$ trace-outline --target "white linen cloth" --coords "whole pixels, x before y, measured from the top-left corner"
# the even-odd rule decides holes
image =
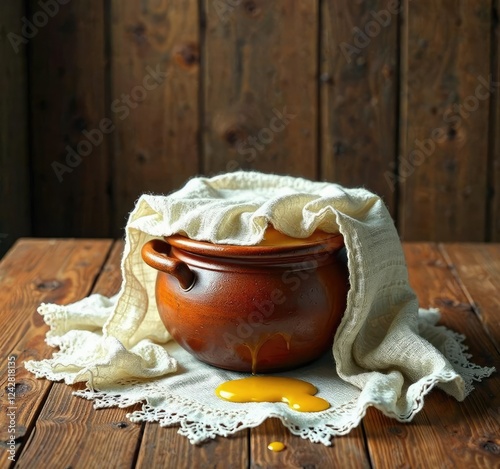
[[[463,337],[436,324],[439,318],[437,310],[419,310],[417,299],[408,282],[406,265],[399,238],[388,211],[379,197],[363,189],[347,189],[335,184],[254,172],[236,172],[209,178],[193,178],[180,190],[168,196],[142,195],[128,220],[122,267],[123,281],[120,293],[111,299],[96,294],[67,306],[43,304],[39,309],[50,329],[46,339],[49,344],[60,349],[51,359],[25,362],[26,368],[40,377],[72,383],[87,382],[87,389],[74,394],[95,400],[95,407],[131,405],[143,401],[143,410],[129,415],[133,421],[159,421],[161,425],[181,424],[180,431],[194,443],[257,425],[268,417],[278,417],[293,433],[328,445],[332,436],[347,433],[358,424],[369,406],[375,406],[385,414],[408,422],[423,405],[425,395],[436,385],[458,400],[463,400],[472,389],[472,382],[490,375],[494,369],[472,365],[462,343]],[[141,248],[149,239],[180,233],[194,239],[228,244],[251,245],[261,241],[270,222],[278,230],[291,237],[305,238],[318,229],[328,232],[342,232],[346,245],[350,283],[347,307],[330,353],[309,366],[278,375],[293,376],[312,382],[332,405],[330,409],[316,413],[297,413],[282,403],[259,403],[237,404],[223,401],[214,396],[214,389],[224,380],[242,377],[237,373],[219,370],[197,361],[171,340],[158,315],[154,295],[156,272],[141,260]]]

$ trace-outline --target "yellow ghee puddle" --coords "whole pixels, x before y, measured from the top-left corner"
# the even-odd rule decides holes
[[[303,412],[316,412],[328,409],[331,405],[325,400],[314,395],[317,393],[317,388],[309,383],[298,379],[285,377],[259,376],[252,376],[246,378],[229,381],[223,383],[216,388],[216,395],[221,398],[233,402],[241,403],[248,402],[282,402],[287,403],[290,408],[296,411]]]
[[[281,442],[274,441],[276,442],[272,442],[268,445],[268,449],[274,452],[279,452],[284,450],[285,449],[285,445]]]

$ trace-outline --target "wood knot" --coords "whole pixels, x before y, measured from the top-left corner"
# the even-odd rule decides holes
[[[240,142],[244,142],[251,134],[251,129],[257,128],[255,122],[261,122],[261,120],[252,106],[247,106],[241,103],[230,108],[222,110],[214,115],[213,122],[213,129],[218,138],[224,142],[230,147],[235,149]]]
[[[474,307],[469,303],[464,303],[457,300],[455,300],[448,298],[443,298],[439,297],[435,299],[437,306],[441,306],[453,308],[466,312],[469,312],[474,313]]]
[[[117,428],[124,429],[122,428],[127,428],[128,426],[129,425],[125,422],[121,421],[122,422],[113,423],[112,425]]]
[[[142,45],[147,42],[147,31],[146,26],[142,23],[138,23],[128,28],[128,30],[130,34],[132,39],[136,44],[141,45]]]
[[[428,261],[427,260],[426,264],[431,267],[442,268],[447,268],[447,265],[440,259],[432,259]]]
[[[341,142],[335,142],[335,144],[333,146],[334,155],[336,156],[340,156],[344,154],[345,152],[345,147],[343,143]]]
[[[141,152],[139,152],[136,156],[136,158],[139,164],[145,164],[149,159],[147,155]]]
[[[72,122],[74,130],[81,132],[87,129],[87,123],[84,117],[80,116],[78,116],[74,118]]]
[[[500,455],[500,445],[494,442],[494,441],[489,440],[480,444],[481,448],[488,452],[496,455]]]
[[[401,428],[396,426],[394,427],[389,427],[389,433],[399,436],[403,433]]]
[[[59,288],[63,285],[60,281],[56,280],[48,280],[46,281],[42,281],[36,284],[36,288],[41,291],[51,291],[55,290]]]
[[[30,391],[31,389],[30,385],[26,383],[22,382],[20,382],[15,384],[15,393],[16,397],[18,397]]]
[[[234,127],[226,129],[223,133],[223,138],[230,146],[234,147],[238,144],[237,143],[244,140],[246,135],[244,131],[241,129]]]
[[[255,17],[256,16],[260,13],[260,9],[257,5],[254,0],[247,0],[243,3],[243,7],[246,12],[250,15]]]
[[[386,79],[392,79],[393,75],[394,77],[394,72],[393,68],[388,65],[389,64],[384,64],[381,71],[382,76]]]
[[[458,164],[456,160],[454,159],[447,159],[446,161],[445,159],[444,166],[443,164],[445,170],[450,173],[454,173],[456,172],[458,168]]]
[[[200,55],[199,48],[197,44],[193,42],[188,42],[177,46],[174,50],[174,58],[177,64],[186,69],[191,69],[199,64]]]
[[[455,300],[449,298],[445,298],[439,297],[440,298],[436,298],[436,303],[439,305],[447,307],[453,307],[458,305],[459,303]]]

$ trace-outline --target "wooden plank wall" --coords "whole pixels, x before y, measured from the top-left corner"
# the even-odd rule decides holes
[[[497,88],[496,93],[492,94],[492,98],[489,139],[490,145],[490,159],[488,167],[488,174],[490,178],[488,181],[488,186],[489,196],[492,202],[488,213],[489,227],[489,240],[500,242],[500,89]],[[500,13],[500,0],[496,0],[493,4],[493,22],[494,28],[492,34],[492,80],[496,83],[500,83],[500,23],[499,19]]]
[[[269,172],[284,172],[313,179],[318,177],[317,139],[318,117],[317,99],[318,95],[317,69],[318,65],[318,0],[305,0],[269,2],[264,0],[247,0],[232,8],[230,2],[206,0],[204,4],[206,15],[206,26],[203,41],[204,54],[203,63],[203,169],[207,174],[239,169],[252,169]]]
[[[322,178],[351,186],[364,186],[382,196],[391,213],[395,216],[397,203],[396,190],[398,184],[393,182],[397,149],[397,111],[399,78],[398,73],[398,50],[399,22],[398,15],[386,10],[387,0],[379,0],[368,2],[324,1],[322,7],[321,71],[320,76],[321,150]],[[380,20],[375,21],[374,14]]]
[[[57,12],[51,17],[41,8],[39,0],[29,0],[29,16],[35,24],[44,25],[43,18],[47,18],[47,25],[39,27],[35,37],[28,43],[30,112],[32,149],[33,235],[38,236],[106,236],[110,229],[110,200],[108,190],[110,176],[108,159],[109,153],[109,140],[107,135],[99,132],[102,119],[106,117],[106,71],[104,0],[94,0],[90,9],[87,2],[73,1],[65,5],[58,5]]]
[[[169,1],[134,1],[112,0],[110,14],[111,25],[110,46],[111,80],[109,109],[116,128],[112,133],[112,191],[111,196],[113,201],[112,234],[117,235],[126,223],[126,215],[131,211],[138,196],[143,192],[165,193],[181,186],[186,180],[199,172],[199,82],[200,78],[199,57],[199,13],[197,0]]]
[[[399,169],[401,189],[400,228],[402,236],[407,240],[421,239],[482,241],[486,238],[487,210],[488,127],[491,95],[489,88],[491,64],[486,58],[491,57],[490,50],[491,0],[457,2],[453,0],[434,1],[426,0],[407,4],[402,27],[402,109],[400,120],[402,140]]]
[[[17,237],[28,235],[31,231],[30,208],[30,195],[28,165],[27,87],[26,51],[23,43],[19,41],[22,25],[19,19],[25,15],[23,2],[2,2],[0,9],[0,188],[0,256],[14,242]]]
[[[181,186],[190,176],[242,169],[254,169],[367,187],[383,197],[404,240],[477,241],[500,241],[500,132],[498,0],[418,0],[368,0],[356,2],[345,0],[140,0],[49,1],[2,2],[0,9],[0,46],[2,98],[0,105],[0,237],[0,253],[19,235],[54,236],[119,236],[136,199],[143,192],[167,193]],[[7,33],[16,32],[24,40],[15,54]],[[35,32],[21,29],[30,21],[35,24]]]

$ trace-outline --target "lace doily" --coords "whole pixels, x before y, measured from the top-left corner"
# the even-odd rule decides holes
[[[138,201],[126,227],[126,241],[122,264],[123,285],[117,297],[110,299],[97,295],[68,306],[42,305],[40,312],[51,327],[46,342],[60,349],[52,359],[26,362],[26,368],[39,376],[68,383],[87,382],[87,389],[76,394],[95,401],[96,406],[126,406],[144,401],[143,410],[130,415],[133,421],[159,421],[161,425],[181,424],[180,432],[195,442],[258,425],[267,417],[278,417],[293,433],[328,445],[332,436],[346,433],[357,425],[370,405],[387,415],[407,422],[422,408],[425,394],[436,385],[460,401],[472,390],[472,382],[492,374],[493,368],[481,368],[470,363],[461,336],[437,325],[437,311],[419,311],[417,299],[409,285],[405,261],[399,238],[389,213],[379,197],[363,189],[347,189],[336,184],[308,181],[304,179],[250,172],[237,172],[210,178],[194,178],[179,191],[168,196],[143,195]],[[234,404],[217,399],[213,391],[223,381],[237,376],[199,363],[172,343],[156,309],[155,294],[156,271],[141,261],[141,247],[150,239],[181,233],[197,240],[244,245],[259,243],[270,223],[285,235],[304,239],[316,230],[343,234],[347,254],[350,286],[346,310],[336,334],[332,353],[315,363],[285,374],[310,381],[333,406],[328,410],[316,413],[298,413],[281,404],[262,403]]]
[[[228,436],[244,429],[259,426],[266,418],[277,417],[291,433],[314,442],[330,446],[332,437],[347,434],[358,425],[369,406],[374,406],[389,416],[406,423],[423,407],[424,397],[434,386],[455,379],[456,374],[445,371],[429,376],[403,389],[402,395],[409,394],[414,405],[403,414],[397,412],[397,401],[401,396],[391,394],[389,389],[366,389],[362,391],[339,378],[331,351],[313,363],[291,371],[272,375],[279,376],[297,377],[315,385],[319,391],[317,395],[327,400],[331,405],[330,409],[315,413],[302,413],[292,410],[284,403],[257,403],[237,404],[224,401],[215,396],[215,388],[222,382],[243,377],[248,375],[215,368],[198,361],[174,342],[169,342],[165,347],[166,352],[181,364],[175,372],[162,378],[142,379],[120,379],[112,385],[95,389],[91,386],[72,394],[92,401],[95,409],[113,407],[126,408],[138,403],[142,404],[142,409],[126,415],[133,422],[157,422],[163,427],[180,426],[179,433],[188,438],[191,443],[198,444],[218,436]],[[480,367],[469,362],[470,355],[465,353],[464,336],[438,325],[434,331],[434,339],[438,338],[443,344],[443,352],[458,373],[464,377],[467,394],[474,389],[473,382],[489,376],[495,369]],[[436,309],[426,310],[420,309],[420,327],[425,330],[440,317]],[[60,306],[45,304],[43,313],[50,324],[52,315],[60,313]],[[35,375],[57,380],[61,377],[46,371]],[[87,301],[94,299],[101,301],[98,296],[88,298]],[[393,410],[387,410],[391,401]],[[91,377],[89,383],[93,382],[95,377]]]

